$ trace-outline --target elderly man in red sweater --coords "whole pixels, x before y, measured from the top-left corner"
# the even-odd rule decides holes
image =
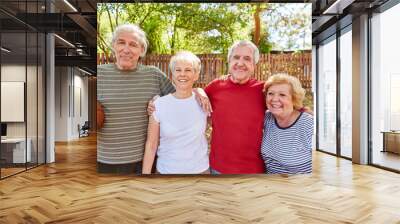
[[[259,50],[252,42],[243,40],[235,43],[231,46],[228,52],[228,61],[229,67],[228,74],[226,79],[217,79],[211,82],[205,89],[211,103],[213,110],[211,118],[212,122],[212,130],[210,160],[211,174],[245,174],[264,173],[264,163],[260,153],[263,131],[263,124],[266,107],[263,91],[264,82],[255,80],[252,76],[259,59]]]

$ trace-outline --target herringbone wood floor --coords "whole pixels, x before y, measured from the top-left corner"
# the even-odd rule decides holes
[[[350,161],[340,159],[321,153],[314,153],[314,170],[312,175],[282,176],[252,175],[248,176],[171,176],[165,177],[155,176],[149,177],[106,175],[97,174],[95,165],[96,157],[96,144],[94,136],[67,144],[56,144],[56,163],[40,167],[7,179],[0,181],[0,223],[180,223],[374,223],[400,223],[400,175],[368,166],[352,165]]]

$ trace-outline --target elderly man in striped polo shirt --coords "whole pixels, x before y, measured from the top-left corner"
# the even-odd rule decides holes
[[[99,172],[104,173],[141,173],[143,155],[147,132],[148,116],[146,110],[148,101],[156,95],[166,95],[176,90],[171,82],[162,71],[153,66],[146,66],[138,63],[140,58],[145,56],[148,44],[145,33],[138,26],[130,24],[117,26],[113,34],[112,43],[112,50],[116,60],[115,64],[107,64],[98,66],[97,71],[97,80],[98,116],[97,123],[98,127],[97,140],[97,167]],[[197,93],[198,101],[206,111],[211,108],[207,98],[203,92]]]

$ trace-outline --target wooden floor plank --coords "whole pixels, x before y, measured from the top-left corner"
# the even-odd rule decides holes
[[[78,141],[56,145],[56,163],[42,166],[0,181],[0,223],[180,223],[400,223],[400,175],[369,166],[356,165],[348,161],[318,152],[314,152],[313,173],[309,175],[286,176],[282,175],[175,176],[144,176],[101,174],[96,173],[96,146],[95,135]]]

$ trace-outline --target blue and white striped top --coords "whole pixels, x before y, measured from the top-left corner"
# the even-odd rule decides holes
[[[264,124],[264,131],[261,150],[262,157],[265,163],[266,173],[271,174],[288,174],[311,173],[312,169],[312,145],[313,123],[313,118],[310,114],[302,112],[296,120],[291,126],[284,128],[279,127],[279,126],[271,112],[266,112]]]

